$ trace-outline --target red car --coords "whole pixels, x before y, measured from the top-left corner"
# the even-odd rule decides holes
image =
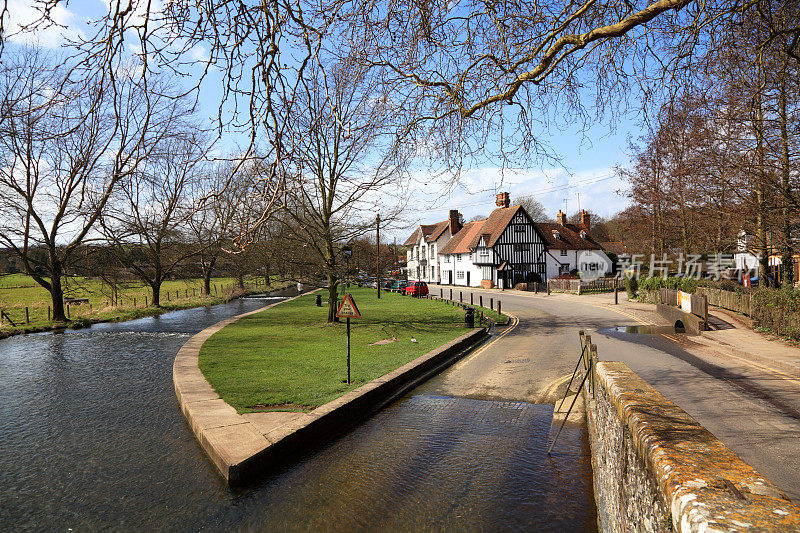
[[[405,287],[405,294],[410,295],[415,297],[419,297],[424,296],[429,294],[429,290],[427,285],[425,282],[417,281],[412,283]]]

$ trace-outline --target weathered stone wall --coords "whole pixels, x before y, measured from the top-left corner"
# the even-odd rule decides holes
[[[614,532],[643,531],[800,531],[800,509],[789,501],[779,490],[743,461],[686,413],[669,401],[621,362],[599,362],[597,366],[594,398],[587,396],[587,416],[592,449],[595,490],[600,530]]]

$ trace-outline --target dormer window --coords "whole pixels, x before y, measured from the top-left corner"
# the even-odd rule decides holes
[[[554,239],[558,240],[561,239],[560,232],[557,230],[553,230],[553,235]]]
[[[583,229],[580,233],[580,237],[585,240],[587,237],[587,232],[584,230]]]

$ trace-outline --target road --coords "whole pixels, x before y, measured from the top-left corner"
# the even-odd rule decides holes
[[[642,304],[615,307],[611,296],[537,295],[530,293],[453,289],[455,300],[462,291],[464,300],[469,303],[469,292],[474,293],[475,303],[482,293],[486,305],[489,297],[502,300],[502,310],[514,317],[508,328],[496,332],[496,339],[460,362],[438,382],[438,392],[467,398],[537,402],[548,402],[548,389],[554,380],[572,372],[579,353],[578,330],[591,334],[601,360],[622,361],[703,425],[725,444],[782,490],[796,503],[800,500],[800,378],[763,364],[725,356],[691,341],[691,337],[679,334],[634,334],[617,331],[616,327],[666,323]],[[431,286],[431,295],[439,295],[439,287]],[[445,298],[449,295],[449,287],[444,287]]]

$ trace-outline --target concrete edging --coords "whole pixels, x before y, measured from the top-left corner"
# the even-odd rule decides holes
[[[239,485],[256,479],[284,460],[292,457],[351,426],[382,408],[396,398],[451,364],[466,350],[481,341],[488,334],[485,328],[475,329],[340,397],[307,413],[299,414],[288,421],[268,428],[241,414],[219,397],[200,371],[198,364],[199,352],[203,344],[211,335],[242,318],[283,303],[277,303],[224,320],[207,328],[190,338],[178,352],[173,365],[173,382],[179,405],[191,428],[204,450],[230,485]]]
[[[596,366],[596,383],[595,398],[590,400],[587,415],[592,451],[595,490],[601,527],[663,531],[783,531],[800,529],[800,508],[792,503],[779,490],[717,439],[706,429],[621,362],[599,362]],[[622,431],[605,433],[609,424],[622,426]],[[633,502],[635,509],[626,508]],[[616,421],[609,421],[609,413]],[[606,478],[598,479],[604,472]]]

